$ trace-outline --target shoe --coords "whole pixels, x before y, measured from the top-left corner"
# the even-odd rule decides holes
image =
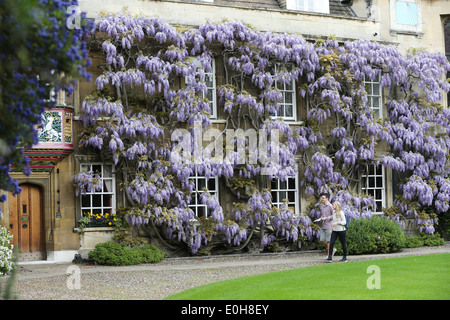
[[[348,260],[347,261],[346,257],[344,257],[339,261],[342,262],[347,262]]]
[[[333,252],[332,255],[333,257],[336,252],[338,250],[335,248],[333,248]]]
[[[330,256],[328,256],[327,259],[324,260],[327,262],[332,262],[332,257]]]

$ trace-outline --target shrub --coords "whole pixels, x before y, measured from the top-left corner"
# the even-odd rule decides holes
[[[413,248],[422,247],[424,244],[424,242],[422,238],[418,236],[415,236],[411,237],[406,240],[406,244],[405,247],[408,248]]]
[[[397,252],[406,245],[406,238],[400,226],[395,222],[386,218],[375,216],[369,219],[359,219],[351,220],[346,235],[346,239],[348,254],[363,254],[384,253]],[[338,254],[342,254],[342,249],[338,240],[335,245]]]
[[[148,245],[144,246],[135,247],[140,253],[146,263],[156,263],[161,261],[164,257],[164,253],[155,246],[153,245]]]
[[[89,252],[89,258],[99,264],[106,265],[112,265],[116,266],[131,265],[145,263],[153,263],[160,262],[164,257],[164,253],[155,246],[150,244],[144,246],[130,247],[122,243],[119,243],[112,241],[107,242],[96,245],[95,249]]]
[[[408,238],[406,242],[406,247],[409,248],[414,248],[424,246],[439,246],[444,244],[444,240],[438,233],[430,234],[423,233],[419,233],[418,235]]]
[[[421,234],[423,238],[424,244],[426,246],[439,246],[444,244],[444,239],[437,233],[433,233],[435,234]]]

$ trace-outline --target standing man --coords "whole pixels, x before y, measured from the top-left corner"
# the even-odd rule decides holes
[[[327,250],[327,259],[329,255],[330,242],[332,225],[333,213],[333,208],[329,200],[329,195],[323,192],[320,196],[321,206],[320,206],[322,225],[320,231],[320,241],[326,246]]]

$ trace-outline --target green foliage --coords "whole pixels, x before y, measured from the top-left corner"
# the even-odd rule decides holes
[[[153,245],[148,245],[144,246],[139,246],[135,249],[139,252],[143,259],[145,263],[157,263],[161,261],[164,257],[164,253],[155,246]]]
[[[144,263],[156,263],[161,261],[164,257],[164,253],[155,246],[150,244],[143,246],[130,247],[123,243],[118,243],[114,241],[108,241],[110,242],[101,243],[96,245],[95,249],[89,252],[89,258],[99,264],[106,265],[122,266],[125,265],[132,265]]]
[[[346,235],[346,242],[349,255],[354,254],[363,254],[386,253],[397,252],[406,245],[406,238],[400,226],[395,222],[386,218],[375,216],[369,219],[359,219],[351,220]],[[342,249],[338,240],[335,245],[338,254],[342,254]]]
[[[421,233],[413,237],[408,238],[406,242],[406,247],[409,248],[414,248],[424,246],[439,246],[444,244],[444,240],[438,233],[432,234]]]
[[[422,238],[423,237],[415,236],[407,239],[406,242],[405,247],[408,248],[415,248],[424,246],[424,242]]]

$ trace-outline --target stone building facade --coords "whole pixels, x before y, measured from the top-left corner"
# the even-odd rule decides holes
[[[86,12],[88,18],[93,19],[102,11],[117,12],[126,7],[132,13],[160,17],[172,25],[199,26],[208,21],[217,21],[225,18],[242,21],[261,31],[301,34],[306,40],[314,40],[332,35],[339,41],[362,39],[395,45],[404,53],[410,48],[424,48],[430,51],[450,54],[450,1],[444,0],[349,0],[321,0],[317,1],[299,0],[145,0],[79,0],[80,10]],[[43,124],[40,130],[40,143],[27,153],[31,159],[32,173],[29,177],[17,172],[11,175],[21,183],[23,191],[17,198],[9,195],[7,201],[1,204],[4,215],[2,223],[10,229],[21,252],[20,260],[71,261],[76,253],[94,248],[95,243],[108,240],[112,233],[108,228],[92,229],[82,234],[76,231],[82,210],[93,206],[82,202],[75,194],[71,181],[72,175],[84,166],[94,167],[102,172],[105,187],[101,195],[108,200],[101,210],[111,212],[125,199],[116,186],[114,172],[108,164],[91,162],[77,148],[81,125],[79,119],[80,106],[85,96],[92,92],[94,83],[80,82],[71,98],[63,93],[59,93],[57,107],[42,114]],[[394,184],[392,174],[387,170],[373,170],[373,178],[381,183],[366,186],[372,189],[380,208],[390,206],[393,200]],[[289,204],[300,212],[306,208],[305,195],[296,180],[286,186],[273,186],[274,191],[293,193]],[[299,125],[305,106],[299,99],[287,119],[292,126]],[[217,118],[212,120],[214,126],[223,124],[219,113]],[[379,113],[383,114],[383,104],[379,103]],[[213,192],[219,188],[217,184],[211,187]],[[382,101],[383,95],[379,92],[377,97]],[[96,74],[92,69],[94,81]],[[216,78],[222,76],[217,72]]]

